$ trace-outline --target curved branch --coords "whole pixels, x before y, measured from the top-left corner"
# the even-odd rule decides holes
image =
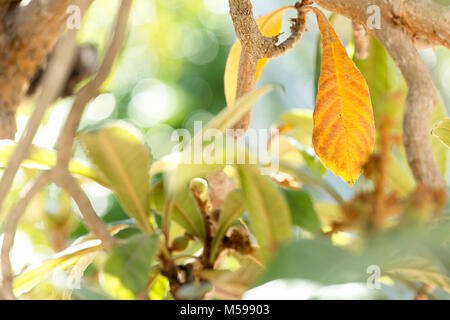
[[[58,144],[58,165],[66,167],[70,159],[75,136],[83,113],[87,103],[98,95],[98,90],[110,73],[113,65],[119,53],[125,38],[129,15],[133,0],[122,0],[118,13],[112,35],[106,54],[100,67],[97,73],[92,80],[80,90],[76,97],[66,122]]]
[[[7,216],[3,232],[3,239],[1,251],[2,284],[1,291],[4,299],[16,299],[13,290],[13,272],[11,267],[10,252],[13,245],[17,227],[19,221],[25,211],[26,208],[29,203],[38,192],[50,182],[50,176],[49,172],[45,172],[33,181],[28,184],[22,191],[18,201]]]
[[[365,25],[368,18],[367,7],[375,5],[381,9],[382,18],[386,21],[392,22],[407,31],[409,35],[414,41],[426,39],[426,42],[435,45],[441,45],[450,48],[450,11],[450,7],[439,4],[432,0],[372,0],[368,1],[360,0],[314,0],[318,5],[326,9],[343,15],[355,21],[356,23]]]
[[[68,166],[71,156],[77,129],[86,106],[88,102],[97,96],[99,88],[107,78],[119,53],[125,38],[130,11],[132,6],[133,0],[122,0],[118,9],[114,29],[110,41],[107,52],[97,73],[92,80],[84,87],[79,92],[76,96],[60,137],[57,150],[57,162],[55,166],[52,170],[52,177],[55,183],[68,192],[77,204],[89,229],[101,240],[106,250],[110,250],[112,248],[114,241],[107,229],[95,213],[89,200],[84,192],[69,172]]]
[[[56,46],[54,52],[54,59],[52,59],[45,73],[43,81],[43,90],[37,99],[35,109],[28,122],[26,130],[23,133],[12,156],[8,161],[8,165],[3,174],[0,183],[0,208],[12,184],[20,165],[27,155],[30,147],[47,109],[53,101],[58,98],[70,74],[74,60],[77,46],[76,41],[77,30],[72,30],[62,37]],[[93,1],[91,0],[77,0],[77,4],[81,7],[81,11],[84,13]],[[15,121],[13,113],[9,119],[15,127]],[[0,116],[0,121],[6,121],[7,118]],[[0,123],[0,127],[4,124]]]
[[[409,36],[401,30],[392,26],[388,26],[373,33],[381,42],[392,57],[401,71],[408,86],[408,92],[405,106],[403,124],[403,130],[404,144],[408,162],[416,181],[420,184],[424,184],[428,187],[434,189],[441,189],[445,188],[445,182],[435,161],[431,147],[430,127],[430,123],[432,111],[436,103],[436,91],[429,71],[415,47],[413,42]]]
[[[77,205],[85,222],[87,227],[96,237],[102,241],[102,246],[108,251],[110,251],[114,244],[114,240],[109,231],[95,212],[87,196],[76,180],[72,176],[67,170],[58,171],[53,168],[52,177],[52,181],[67,192],[70,195]]]

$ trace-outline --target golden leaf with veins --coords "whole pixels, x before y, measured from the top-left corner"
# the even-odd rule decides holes
[[[367,160],[373,149],[375,138],[375,128],[369,90],[365,80],[353,62],[348,56],[346,51],[325,15],[318,8],[311,8],[317,16],[318,23],[322,38],[323,51],[319,86],[314,113],[313,145],[316,153],[326,166],[352,186],[361,173],[362,167]]]

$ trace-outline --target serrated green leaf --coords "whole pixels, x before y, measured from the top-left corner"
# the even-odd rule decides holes
[[[291,238],[291,219],[288,205],[280,190],[274,185],[268,176],[264,176],[260,174],[258,166],[250,165],[239,165],[237,169],[240,179],[245,200],[250,215],[251,225],[255,236],[261,251],[261,254],[265,260],[269,259],[276,251],[280,246]]]
[[[245,204],[244,199],[240,191],[236,190],[228,194],[225,200],[221,211],[216,233],[213,239],[211,247],[211,262],[214,261],[217,251],[222,240],[230,226],[241,216],[245,208]]]
[[[317,233],[321,231],[321,223],[314,208],[313,203],[308,193],[303,191],[299,191],[285,190],[284,193],[287,199],[290,208],[292,220],[293,224],[313,233]]]
[[[148,219],[150,204],[150,180],[149,171],[151,158],[149,151],[134,127],[132,127],[124,122],[118,121],[104,126],[98,129],[80,134],[79,138],[90,159],[98,168],[108,182],[109,187],[117,196],[125,211],[138,222],[139,226],[144,230],[148,232],[152,230]]]
[[[104,269],[106,273],[120,280],[121,284],[136,295],[142,292],[146,286],[152,262],[158,250],[159,244],[159,240],[157,235],[142,234],[138,234],[126,240],[126,242],[115,246],[105,265]]]

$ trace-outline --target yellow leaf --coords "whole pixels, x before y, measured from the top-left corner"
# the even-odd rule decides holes
[[[365,163],[373,149],[375,137],[375,128],[369,90],[365,80],[353,62],[348,56],[344,47],[324,14],[316,8],[310,8],[316,14],[322,38],[323,51],[319,87],[314,114],[313,144],[316,153],[326,166],[352,186],[360,175],[362,167]]]
[[[227,61],[225,71],[224,80],[226,101],[228,106],[232,106],[235,101],[237,85],[238,73],[241,51],[242,47],[238,39],[231,49]],[[285,10],[293,7],[285,6],[271,13],[261,17],[256,20],[258,26],[262,34],[267,37],[272,37],[280,34],[282,26],[283,15]],[[258,80],[261,74],[262,69],[268,61],[268,59],[259,59],[255,79]]]

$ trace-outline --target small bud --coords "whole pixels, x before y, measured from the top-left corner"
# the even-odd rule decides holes
[[[184,235],[182,236],[176,237],[173,241],[171,246],[171,250],[175,252],[180,252],[185,250],[188,246],[190,239],[188,236]]]
[[[192,179],[190,184],[190,188],[195,197],[201,200],[201,201],[205,201],[209,199],[209,195],[208,184],[206,180],[201,178],[195,178],[193,179]]]

